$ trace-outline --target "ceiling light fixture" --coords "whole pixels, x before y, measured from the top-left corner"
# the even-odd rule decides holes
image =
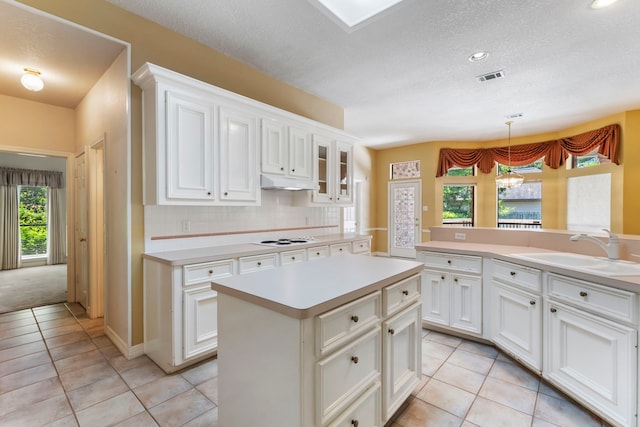
[[[613,4],[619,0],[593,0],[591,6],[594,9],[599,9],[607,7]]]
[[[485,59],[489,56],[489,53],[484,51],[479,51],[481,52],[477,52],[469,56],[468,60],[471,62],[477,62],[481,61]]]
[[[511,144],[511,127],[512,121],[507,121],[506,124],[509,130],[508,137],[508,167],[506,173],[500,173],[496,179],[496,183],[498,187],[505,188],[511,188],[519,186],[524,182],[524,176],[520,174],[513,172],[511,168],[511,152],[510,148]]]
[[[21,78],[21,84],[28,90],[37,92],[43,89],[44,85],[42,78],[40,76],[40,72],[34,69],[28,68],[24,68],[25,73]]]

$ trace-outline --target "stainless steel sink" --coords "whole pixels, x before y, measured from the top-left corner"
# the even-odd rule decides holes
[[[574,270],[584,272],[611,277],[614,276],[640,276],[640,264],[629,261],[621,260],[610,260],[606,258],[583,255],[563,252],[547,252],[543,253],[530,253],[512,254],[513,257]]]

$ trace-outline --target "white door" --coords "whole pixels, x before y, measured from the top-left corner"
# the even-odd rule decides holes
[[[421,242],[421,181],[389,182],[389,252],[390,256],[415,258],[415,245]]]
[[[84,152],[76,157],[75,190],[75,268],[75,300],[87,310],[89,303],[88,299],[89,289],[89,264],[87,240],[87,188],[86,157]]]

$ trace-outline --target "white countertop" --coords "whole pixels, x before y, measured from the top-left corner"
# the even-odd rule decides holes
[[[215,261],[225,259],[266,254],[327,245],[342,242],[372,238],[368,235],[348,234],[337,234],[335,235],[319,236],[314,238],[307,243],[288,246],[271,246],[254,243],[249,243],[217,246],[150,253],[144,253],[143,258],[175,266]],[[262,238],[258,240],[266,240]]]
[[[212,289],[282,313],[291,317],[302,319],[315,316],[366,295],[408,277],[421,272],[424,267],[422,263],[416,261],[348,254],[341,255],[300,263],[289,264],[278,268],[218,279],[213,282]]]
[[[588,273],[569,268],[565,268],[543,263],[511,256],[514,254],[541,253],[545,252],[552,253],[557,251],[528,246],[502,245],[478,243],[470,243],[446,241],[431,241],[416,245],[416,250],[452,253],[467,255],[474,255],[499,259],[543,270],[571,276],[579,279],[586,280],[634,292],[640,292],[640,276],[607,276]]]

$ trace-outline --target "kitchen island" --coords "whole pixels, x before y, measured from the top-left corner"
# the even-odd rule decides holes
[[[286,265],[281,268],[214,280],[212,287],[218,294],[219,323],[218,328],[219,347],[218,354],[219,421],[222,426],[253,425],[281,427],[383,425],[403,403],[421,378],[421,319],[420,274],[424,264],[413,261],[345,254],[312,262]]]

